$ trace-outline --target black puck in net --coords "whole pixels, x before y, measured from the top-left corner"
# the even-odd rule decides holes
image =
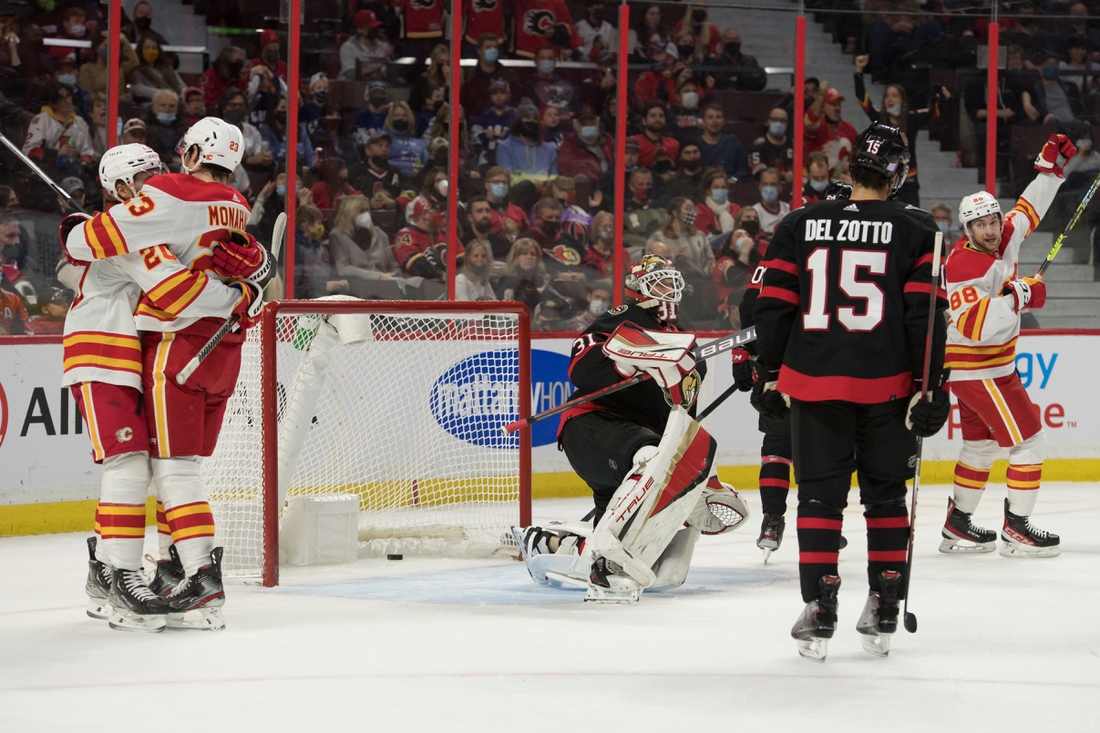
[[[403,560],[403,554],[387,554],[387,560],[396,561]]]

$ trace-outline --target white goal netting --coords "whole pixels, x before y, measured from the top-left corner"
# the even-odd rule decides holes
[[[215,517],[219,544],[225,547],[224,571],[227,576],[260,577],[271,560],[264,552],[264,486],[274,464],[278,479],[267,482],[269,492],[278,485],[277,506],[281,509],[288,498],[301,495],[356,495],[359,500],[359,557],[393,553],[480,556],[508,550],[509,527],[520,521],[520,456],[518,435],[503,435],[500,427],[519,418],[520,324],[515,313],[462,312],[456,303],[450,312],[371,313],[368,301],[340,307],[361,309],[354,313],[277,316],[274,342],[264,344],[260,328],[253,328],[245,345],[238,386],[229,403],[215,454],[203,463],[203,479]],[[265,395],[264,350],[274,350],[276,373],[274,393]],[[264,422],[278,420],[278,446],[264,444]]]

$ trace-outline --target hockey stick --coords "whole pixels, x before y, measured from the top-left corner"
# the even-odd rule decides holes
[[[239,320],[236,316],[227,319],[206,343],[176,376],[177,384],[183,385],[187,380],[225,337],[239,326]],[[287,217],[285,212],[281,212],[275,223],[272,236],[271,255],[275,268],[282,248],[285,237]]]
[[[707,417],[713,412],[727,399],[737,390],[737,385],[734,383],[702,411],[695,417],[696,422],[700,422]]]
[[[936,311],[937,292],[940,279],[939,275],[941,260],[943,235],[938,231],[935,236],[935,247],[933,255],[928,324],[926,336],[924,359],[922,373],[922,383],[921,400],[929,398],[928,383],[930,375],[931,353]],[[910,634],[917,631],[917,617],[908,611],[909,587],[912,570],[916,515],[922,457],[923,438],[919,435],[916,439],[915,472],[910,517],[910,534],[907,555],[906,590],[904,605],[904,627]]]
[[[651,378],[647,372],[639,372],[631,377],[586,395],[576,400],[571,400],[551,409],[501,427],[502,432],[509,434],[572,408],[612,394]],[[693,355],[698,362],[732,350],[746,343],[754,341],[756,337],[755,327],[753,326],[695,347]]]
[[[13,143],[4,135],[0,132],[0,142],[6,147],[18,158],[46,183],[56,194],[68,202],[69,206],[79,213],[88,214],[88,212],[73,199],[71,195],[62,188],[55,182],[32,160],[18,147]]]
[[[1090,202],[1093,196],[1100,187],[1100,175],[1099,173],[1090,186],[1082,200],[1075,211],[1074,215],[1056,240],[1046,258],[1039,268],[1036,276],[1041,278],[1043,274],[1057,255],[1069,233],[1077,222]]]

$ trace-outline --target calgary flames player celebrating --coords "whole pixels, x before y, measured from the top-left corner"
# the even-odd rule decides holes
[[[145,331],[140,348],[140,372],[153,482],[165,508],[165,516],[186,577],[166,595],[168,625],[180,628],[218,629],[225,627],[219,611],[224,601],[220,568],[221,548],[214,548],[214,522],[199,475],[201,457],[213,453],[227,400],[235,388],[244,333],[229,334],[184,385],[177,385],[175,377],[231,313],[239,317],[243,330],[256,321],[262,308],[261,289],[271,265],[260,244],[243,232],[250,210],[240,194],[225,184],[243,156],[241,131],[217,118],[204,118],[189,129],[178,148],[186,173],[156,176],[126,205],[101,213],[77,226],[67,218],[66,252],[71,259],[91,262],[136,254],[150,271],[174,260],[183,267],[179,273],[146,288],[134,314],[138,330]],[[209,285],[227,280],[232,297],[218,316],[185,310]],[[164,609],[151,601],[134,611],[138,617],[164,615]],[[133,342],[126,353],[132,361],[138,358]],[[153,627],[155,620],[141,619]],[[127,503],[136,504],[136,494]]]
[[[515,532],[530,573],[537,582],[559,581],[563,584],[588,584],[587,600],[599,602],[634,602],[643,590],[676,587],[684,582],[699,534],[719,534],[739,526],[750,512],[734,490],[718,480],[713,464],[716,447],[714,439],[690,416],[706,368],[691,356],[696,338],[676,326],[676,310],[685,285],[681,273],[665,258],[649,254],[633,264],[625,282],[629,303],[608,310],[573,343],[569,375],[576,388],[573,400],[646,371],[652,379],[564,411],[558,441],[576,472],[592,488],[594,496],[593,528],[581,522],[562,522]]]
[[[1039,173],[1007,215],[1003,216],[997,199],[984,191],[963,198],[958,215],[966,236],[956,243],[944,267],[951,317],[945,363],[952,369],[950,383],[960,407],[964,445],[954,472],[954,496],[950,500],[940,551],[946,553],[991,553],[996,547],[996,532],[973,525],[972,519],[1001,446],[1010,449],[1001,554],[1006,557],[1047,557],[1059,555],[1059,536],[1034,528],[1028,519],[1035,505],[1047,443],[1036,405],[1032,402],[1015,371],[1015,348],[1020,329],[1020,311],[1025,307],[1041,309],[1046,297],[1046,284],[1037,277],[1018,277],[1018,257],[1021,243],[1037,227],[1063,182],[1063,167],[1076,153],[1076,147],[1063,135],[1051,135],[1034,164]]]

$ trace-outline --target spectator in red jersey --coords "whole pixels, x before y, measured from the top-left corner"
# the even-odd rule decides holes
[[[639,76],[633,88],[634,102],[635,107],[641,108],[650,102],[661,102],[665,104],[678,102],[676,91],[676,83],[673,78],[674,68],[674,58],[662,52],[655,55],[654,60],[654,66]]]
[[[86,41],[89,35],[86,24],[86,15],[83,9],[79,7],[69,7],[63,11],[61,24],[54,38],[65,41]],[[78,63],[89,60],[86,54],[81,54],[80,49],[70,46],[49,46],[50,54],[58,59],[66,58]]]
[[[180,114],[181,119],[189,126],[194,124],[207,115],[203,91],[198,87],[188,87],[182,96]]]
[[[344,196],[362,193],[351,187],[347,182],[349,175],[347,163],[341,158],[328,157],[321,161],[322,180],[318,181],[311,189],[312,198],[315,205],[321,209],[337,208]]]
[[[232,88],[245,92],[247,84],[242,72],[244,68],[246,55],[242,48],[235,46],[229,46],[222,49],[218,56],[208,69],[201,76],[200,84],[204,93],[204,102],[207,107],[215,107],[227,89]]]
[[[542,46],[551,46],[555,58],[571,55],[572,49],[580,49],[584,43],[573,27],[570,12],[564,0],[515,0],[513,7],[514,21],[514,40],[515,52],[518,57],[531,59],[536,58],[537,52]]]
[[[397,233],[392,244],[395,258],[406,276],[418,276],[438,280],[445,280],[447,271],[447,246],[437,241],[439,233],[434,222],[434,215],[430,207],[419,207],[409,219],[409,224]]]
[[[9,283],[4,279],[0,279],[0,335],[5,334],[18,335],[32,333],[26,309],[19,295],[11,291]]]
[[[615,235],[614,216],[609,212],[599,212],[593,219],[591,227],[591,241],[582,259],[582,264],[599,276],[613,279],[615,268],[613,264],[614,242]],[[629,253],[624,245],[619,269],[620,273],[628,272],[631,262]]]
[[[573,122],[573,133],[565,138],[558,153],[557,160],[559,175],[571,177],[580,175],[595,183],[605,174],[614,169],[615,145],[611,135],[601,131],[598,116],[590,111],[582,114]]]
[[[830,88],[822,91],[814,100],[813,104],[805,113],[805,129],[804,140],[807,154],[817,151],[824,151],[828,157],[830,177],[834,175],[840,165],[849,161],[859,132],[849,123],[841,119],[841,107],[845,98],[835,89]]]
[[[732,231],[735,226],[735,219],[741,210],[739,205],[729,200],[728,179],[722,168],[710,168],[704,173],[701,186],[702,190],[705,194],[703,202],[697,205],[698,216],[696,222],[696,227],[711,235]]]
[[[484,59],[481,53],[481,44],[483,36],[492,36],[499,40],[505,38],[504,3],[497,0],[463,0],[463,21],[464,25],[463,42],[463,58],[473,58],[476,50],[478,58]]]
[[[484,176],[485,188],[485,196],[491,207],[492,232],[505,237],[514,242],[520,232],[529,227],[528,219],[522,208],[508,200],[511,186],[511,175],[507,169],[499,166],[495,166],[487,170]]]
[[[639,165],[644,168],[649,168],[658,173],[665,173],[672,169],[679,150],[679,144],[674,138],[663,135],[666,125],[665,105],[660,102],[650,102],[645,105],[642,117],[643,133],[634,136],[639,145]]]
[[[392,0],[401,20],[401,36],[402,42],[398,50],[398,56],[413,56],[419,60],[428,56],[443,38],[443,0]]]
[[[721,37],[717,26],[709,22],[705,2],[693,2],[684,11],[684,15],[675,25],[672,32],[672,41],[676,45],[680,60],[685,63],[703,64],[710,58],[718,56],[721,51]]]

